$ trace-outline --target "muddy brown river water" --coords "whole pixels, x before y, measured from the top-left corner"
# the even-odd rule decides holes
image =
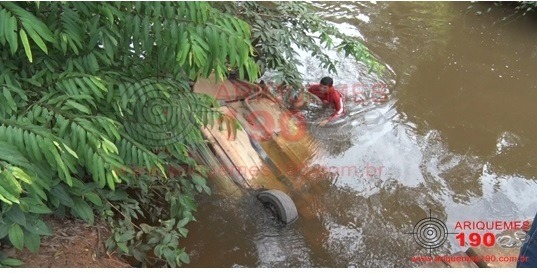
[[[289,194],[297,201],[297,208],[308,213],[290,226],[282,227],[269,217],[254,197],[231,198],[217,191],[211,196],[200,197],[196,223],[189,225],[190,234],[183,243],[191,257],[191,267],[416,267],[410,257],[429,254],[429,250],[419,245],[411,234],[416,223],[429,216],[442,220],[450,232],[457,233],[456,224],[461,221],[516,221],[533,217],[537,209],[537,123],[533,120],[537,115],[537,17],[512,15],[512,8],[495,6],[487,3],[453,2],[328,2],[316,4],[320,13],[347,33],[363,38],[366,44],[394,73],[382,77],[367,73],[367,68],[334,54],[339,62],[339,75],[332,75],[339,88],[356,86],[367,95],[379,83],[389,84],[389,99],[378,104],[356,100],[353,93],[347,96],[348,118],[326,130],[311,127],[315,141],[311,143],[312,156],[308,166],[331,166],[331,174],[310,177],[302,191]],[[448,234],[446,242],[433,250],[433,254],[447,254],[468,248],[460,245],[453,234]],[[306,81],[318,81],[318,76],[326,73],[304,55],[304,72]],[[315,118],[319,113],[306,113],[308,118]]]

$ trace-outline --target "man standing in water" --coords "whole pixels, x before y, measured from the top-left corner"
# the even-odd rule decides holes
[[[334,113],[330,115],[330,117],[320,122],[319,125],[324,126],[329,122],[334,120],[342,116],[345,112],[344,105],[344,101],[341,93],[336,90],[333,86],[333,79],[330,77],[324,77],[320,80],[320,84],[311,85],[308,89],[309,92],[315,95],[320,98],[324,105],[332,105],[335,109]]]

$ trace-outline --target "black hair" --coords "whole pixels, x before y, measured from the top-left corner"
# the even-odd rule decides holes
[[[330,77],[324,77],[320,80],[320,84],[329,86],[330,88],[333,84],[333,79]]]

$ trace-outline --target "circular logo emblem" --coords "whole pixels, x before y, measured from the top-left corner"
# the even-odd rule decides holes
[[[183,82],[168,78],[148,78],[132,84],[125,90],[121,94],[122,98],[121,102],[129,102],[122,107],[127,110],[122,114],[125,128],[129,135],[139,142],[149,146],[158,147],[166,146],[183,140],[190,134],[197,124],[196,114],[204,110],[199,103],[199,99],[195,94],[188,91],[189,87]]]
[[[417,243],[424,248],[431,249],[437,248],[441,246],[447,239],[448,230],[446,225],[440,220],[436,218],[429,217],[421,220],[414,226],[413,233],[414,238]]]

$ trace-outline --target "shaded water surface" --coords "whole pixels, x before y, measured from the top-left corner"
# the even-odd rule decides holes
[[[324,16],[346,32],[364,39],[367,46],[394,71],[383,78],[367,74],[367,68],[333,54],[340,62],[340,74],[333,76],[340,88],[360,83],[366,95],[376,83],[387,83],[389,94],[388,100],[376,103],[356,100],[352,93],[347,95],[349,114],[345,121],[325,129],[312,126],[312,133],[316,139],[310,148],[315,151],[308,166],[333,166],[332,173],[308,180],[302,190],[289,193],[296,201],[301,218],[288,228],[280,226],[264,212],[262,207],[253,197],[231,198],[226,194],[217,192],[211,197],[202,197],[197,215],[198,222],[191,225],[189,237],[184,243],[191,256],[191,267],[319,267],[417,267],[410,259],[415,255],[424,255],[429,252],[417,244],[410,233],[417,222],[430,215],[444,221],[451,233],[457,221],[505,221],[522,220],[532,217],[537,209],[537,127],[534,119],[537,115],[537,76],[537,20],[533,17],[510,16],[512,9],[490,5],[453,2],[390,2],[368,3],[330,2],[316,4]],[[306,80],[315,81],[326,73],[308,58],[303,57]],[[453,235],[449,235],[447,242],[434,250],[433,254],[446,254],[467,248],[458,245]],[[323,114],[322,110],[306,114],[311,121]],[[491,7],[489,12],[477,16],[476,11],[485,11]]]

